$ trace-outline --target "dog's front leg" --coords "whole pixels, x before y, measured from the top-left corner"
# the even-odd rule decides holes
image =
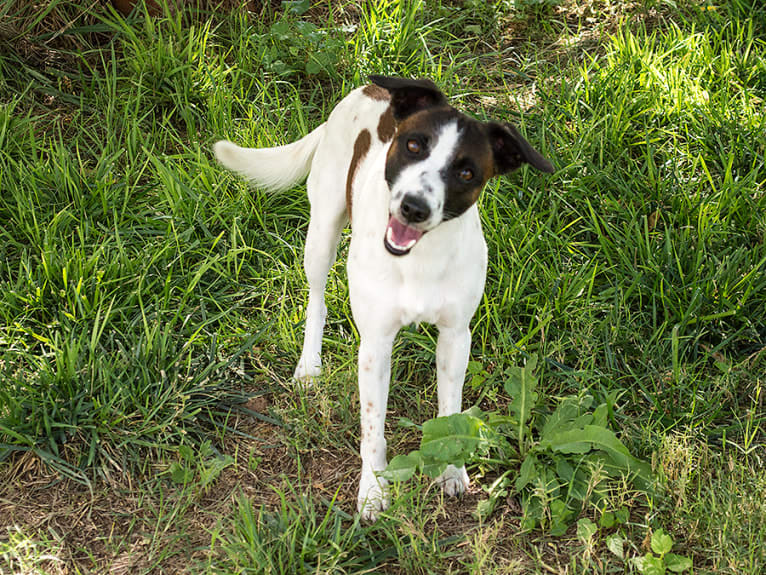
[[[462,397],[462,390],[469,357],[471,336],[469,328],[451,328],[440,327],[440,331],[437,346],[437,370],[438,416],[447,416],[461,411]],[[458,468],[450,464],[443,473],[437,478],[437,482],[446,494],[453,496],[462,495],[469,485],[469,479],[464,466]]]
[[[394,336],[366,335],[362,332],[358,360],[358,374],[361,414],[361,442],[360,453],[362,461],[362,468],[358,496],[358,510],[366,521],[374,521],[380,512],[388,507],[389,499],[387,482],[375,473],[386,468],[386,441],[384,435],[384,427],[390,378],[390,368],[391,354]]]

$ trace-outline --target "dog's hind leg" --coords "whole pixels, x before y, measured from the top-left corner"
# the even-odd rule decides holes
[[[307,185],[311,207],[310,222],[305,246],[304,265],[309,291],[306,313],[303,349],[294,373],[294,378],[305,383],[310,383],[321,372],[321,362],[322,337],[327,312],[324,296],[328,273],[336,258],[337,248],[343,228],[347,220],[342,184],[334,181],[334,172],[325,170],[317,171],[312,169]]]

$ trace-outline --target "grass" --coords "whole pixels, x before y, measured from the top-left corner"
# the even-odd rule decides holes
[[[662,528],[674,537],[673,551],[693,559],[695,573],[760,573],[766,563],[763,381],[766,329],[766,141],[762,109],[766,91],[766,13],[757,1],[612,2],[590,1],[294,3],[177,11],[165,17],[123,17],[104,7],[50,0],[39,19],[21,2],[0,10],[9,25],[0,27],[0,470],[0,570],[50,573],[104,571],[220,573],[256,572],[533,573],[633,573],[652,533]],[[353,515],[358,439],[354,357],[356,342],[342,262],[329,278],[324,381],[314,390],[297,389],[289,380],[299,354],[306,289],[300,264],[309,208],[302,188],[278,195],[256,193],[214,164],[209,149],[222,136],[253,147],[284,143],[306,133],[371,72],[432,77],[456,104],[478,117],[512,120],[559,168],[549,179],[525,170],[489,185],[480,202],[491,262],[485,295],[473,323],[472,357],[484,375],[467,382],[464,405],[505,410],[502,374],[535,352],[541,360],[540,393],[551,399],[587,390],[599,402],[616,393],[615,422],[631,451],[651,462],[664,487],[659,497],[617,487],[609,494],[609,508],[630,510],[626,524],[600,528],[591,539],[521,530],[518,503],[511,497],[485,522],[471,515],[501,468],[472,468],[474,488],[461,503],[447,502],[425,479],[400,485],[393,508],[375,526],[360,525]],[[424,326],[404,329],[396,343],[388,433],[391,455],[414,450],[421,436],[399,418],[420,422],[435,415],[434,330]],[[623,559],[608,549],[609,537],[621,536]],[[599,510],[589,507],[582,516],[598,520]]]

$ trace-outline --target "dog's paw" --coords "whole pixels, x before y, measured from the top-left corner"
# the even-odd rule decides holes
[[[458,468],[453,465],[448,465],[444,472],[436,479],[437,484],[441,487],[444,493],[450,496],[461,496],[468,488],[470,481],[466,470],[464,466]]]
[[[294,372],[293,379],[297,382],[307,387],[311,387],[313,385],[314,381],[321,373],[321,362],[311,361],[305,361],[302,357]]]
[[[371,478],[367,477],[363,474],[360,484],[357,504],[357,508],[363,520],[367,522],[372,522],[376,521],[381,512],[386,510],[390,504],[388,485],[386,481],[371,474]]]

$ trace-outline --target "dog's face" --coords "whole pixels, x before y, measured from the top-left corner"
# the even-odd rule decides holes
[[[527,163],[542,171],[553,172],[553,166],[527,143],[510,124],[480,122],[461,113],[448,105],[446,99],[434,84],[427,80],[412,80],[374,76],[370,80],[389,91],[394,118],[397,122],[396,131],[386,160],[385,175],[391,194],[389,207],[390,215],[383,243],[391,255],[406,255],[423,235],[443,222],[461,215],[476,202],[483,187],[491,177],[511,171]]]

